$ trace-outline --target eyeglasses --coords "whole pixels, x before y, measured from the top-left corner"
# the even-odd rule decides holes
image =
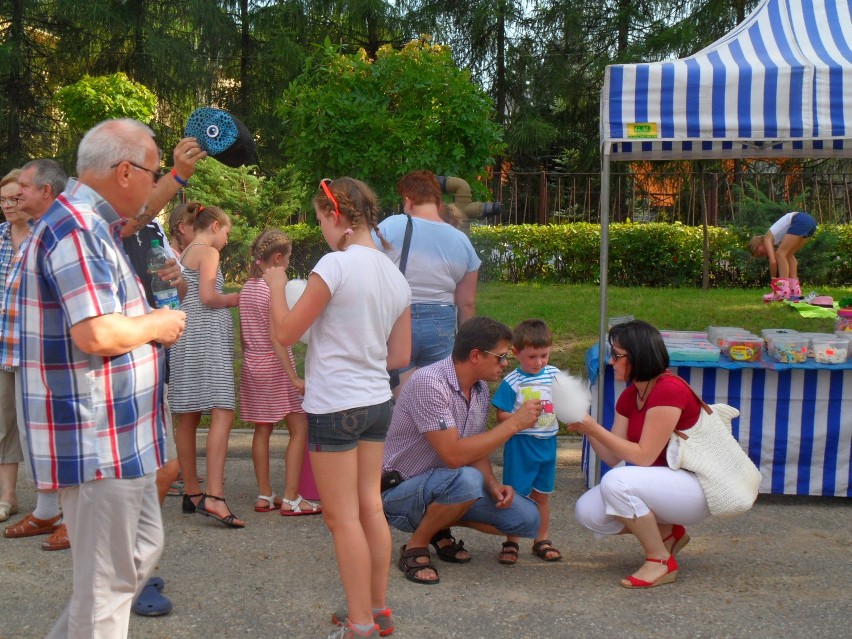
[[[156,171],[149,169],[134,162],[129,160],[122,160],[128,162],[132,166],[137,169],[142,170],[151,174],[153,178],[154,183],[157,183],[164,174],[164,170],[162,168],[158,168]],[[112,165],[110,168],[115,168],[121,164],[121,161]]]
[[[610,358],[615,361],[617,361],[621,359],[622,358],[627,357],[627,353],[622,353],[618,354],[611,350],[610,354]]]
[[[498,354],[488,350],[483,349],[483,352],[493,355],[498,358],[499,362],[501,365],[506,363],[511,354],[512,353],[508,351],[502,354]]]
[[[17,206],[18,204],[23,198],[19,197],[12,197],[6,198],[0,197],[0,206],[7,206],[5,205],[13,206]]]
[[[335,217],[339,218],[341,214],[340,211],[339,204],[337,200],[331,191],[330,186],[333,180],[325,178],[320,181],[320,186],[325,194],[334,205],[334,209]]]

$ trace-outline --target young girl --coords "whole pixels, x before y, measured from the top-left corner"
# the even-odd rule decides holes
[[[801,288],[798,276],[796,252],[802,248],[814,234],[818,225],[811,215],[805,212],[791,212],[784,215],[772,225],[765,235],[752,237],[749,243],[749,251],[755,257],[768,257],[772,292],[763,296],[764,302],[780,301],[790,299],[798,300],[802,297]]]
[[[172,210],[169,217],[169,227],[168,232],[170,240],[170,245],[176,255],[180,255],[184,250],[193,240],[194,236],[194,232],[190,224],[186,223],[185,218],[187,208],[187,204],[183,203],[178,203]]]
[[[183,220],[194,229],[194,239],[185,249],[181,257],[184,268],[183,275],[187,282],[187,293],[180,306],[187,316],[185,334],[171,349],[170,366],[169,403],[176,416],[175,438],[185,489],[182,508],[185,513],[198,512],[233,528],[242,528],[246,523],[232,514],[224,499],[224,471],[230,430],[234,415],[235,399],[233,364],[233,325],[229,308],[239,305],[239,293],[223,294],[224,280],[219,266],[220,252],[226,243],[232,224],[227,214],[215,206],[205,207],[197,203],[189,203]],[[202,413],[209,413],[211,419],[207,442],[207,493],[201,491],[196,468],[196,432]]]
[[[286,269],[289,265],[292,244],[288,236],[280,230],[267,229],[256,238],[251,247],[249,277],[240,294],[240,319],[243,360],[240,387],[240,418],[245,421],[255,422],[255,430],[252,442],[252,456],[259,492],[255,506],[256,512],[269,512],[280,507],[281,515],[308,515],[322,512],[319,507],[299,495],[298,490],[308,427],[307,417],[302,408],[301,398],[306,384],[296,375],[295,362],[291,349],[280,345],[270,332],[270,289],[261,277],[266,269],[277,267]],[[272,490],[270,479],[270,438],[274,423],[285,418],[290,437],[286,455],[284,499],[279,499]]]
[[[391,411],[388,370],[407,365],[411,350],[410,288],[396,266],[374,244],[370,231],[377,228],[377,199],[368,185],[351,178],[323,180],[313,202],[323,236],[334,251],[321,258],[310,275],[306,289],[292,310],[288,307],[284,293],[286,274],[282,267],[269,268],[263,276],[270,288],[272,325],[281,345],[291,345],[310,327],[306,366],[306,393],[303,405],[308,414],[310,458],[324,510],[324,517],[333,537],[336,557],[348,607],[348,619],[342,615],[343,626],[328,637],[337,639],[380,636],[375,618],[381,619],[386,629],[391,616],[385,601],[391,552],[390,532],[383,511],[380,490],[382,454]]]

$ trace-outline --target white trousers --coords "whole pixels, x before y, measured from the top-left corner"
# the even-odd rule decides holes
[[[60,490],[60,501],[71,544],[72,566],[73,571],[71,599],[46,639],[122,639],[127,637],[132,604],[152,573],[163,550],[164,534],[154,472],[140,478],[96,480]]]
[[[618,534],[624,529],[624,524],[615,517],[634,519],[652,512],[660,524],[694,524],[707,519],[710,515],[703,489],[694,474],[685,470],[673,470],[667,467],[620,466],[612,469],[604,475],[600,484],[594,487],[581,496],[575,507],[575,517],[580,525],[592,531],[596,537]]]

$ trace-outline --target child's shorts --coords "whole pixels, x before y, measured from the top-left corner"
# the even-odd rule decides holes
[[[504,444],[504,460],[503,483],[513,487],[517,493],[528,497],[533,489],[540,493],[547,494],[553,492],[555,485],[555,477],[557,440],[555,436],[543,438],[529,435],[515,435]]]
[[[805,238],[809,238],[814,235],[817,228],[817,223],[811,215],[805,212],[798,212],[793,216],[790,227],[787,232],[787,234]]]

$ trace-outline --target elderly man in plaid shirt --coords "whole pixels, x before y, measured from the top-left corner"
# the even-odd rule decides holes
[[[440,578],[430,559],[429,545],[434,546],[439,559],[456,563],[471,561],[463,543],[452,538],[450,526],[462,525],[490,534],[534,538],[539,525],[539,513],[535,503],[497,480],[489,459],[490,454],[516,433],[533,425],[542,411],[541,401],[531,399],[509,418],[487,431],[486,426],[490,398],[487,383],[500,380],[511,348],[511,330],[504,325],[486,317],[476,317],[464,323],[459,329],[451,356],[417,371],[406,384],[395,407],[387,437],[383,463],[383,506],[390,524],[400,530],[412,533],[406,545],[402,547],[398,565],[408,579],[416,583],[433,584]]]
[[[92,637],[113,639],[127,636],[132,601],[152,571],[163,549],[163,531],[155,480],[157,469],[164,463],[163,384],[165,349],[179,338],[185,326],[185,313],[169,309],[151,309],[123,250],[119,236],[123,222],[137,214],[148,199],[161,172],[159,151],[149,127],[132,120],[110,120],[97,125],[85,135],[78,150],[77,179],[71,181],[34,229],[24,257],[20,297],[22,336],[22,377],[25,418],[36,487],[58,490],[71,544],[73,579],[71,600],[48,637]]]

